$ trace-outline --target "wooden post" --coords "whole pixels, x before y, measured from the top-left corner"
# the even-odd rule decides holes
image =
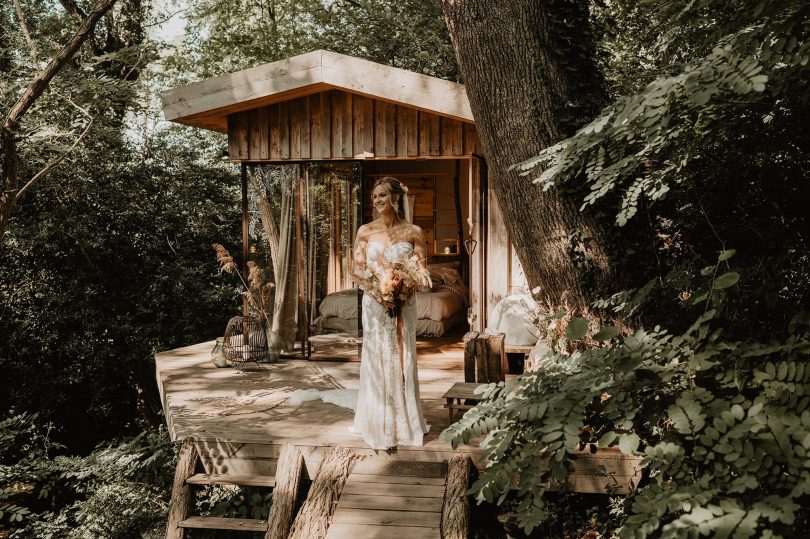
[[[276,471],[276,482],[272,497],[272,503],[268,519],[268,530],[264,539],[282,539],[288,536],[293,520],[293,513],[303,473],[304,460],[301,452],[294,444],[283,444]]]
[[[169,510],[166,535],[166,539],[183,539],[185,535],[185,530],[179,527],[179,523],[187,518],[190,510],[191,500],[191,491],[190,486],[186,484],[186,480],[191,477],[194,473],[198,459],[198,454],[196,448],[191,440],[186,440],[180,450],[175,473]]]
[[[459,455],[455,455],[449,458],[445,494],[441,520],[441,534],[443,539],[467,539],[470,527],[470,510],[468,497],[466,493],[468,488],[470,475],[473,465],[470,458]]]
[[[476,370],[475,341],[479,334],[480,333],[473,331],[466,333],[463,339],[464,345],[464,379],[465,383],[472,383],[476,381]]]
[[[334,447],[324,455],[309,491],[307,498],[293,523],[289,538],[294,539],[322,539],[326,537],[337,503],[353,464],[358,460],[365,458],[344,447]]]
[[[248,205],[247,170],[247,164],[241,163],[241,202],[242,214],[241,218],[242,232],[242,274],[247,280],[248,270],[247,264],[249,253],[249,228]],[[243,296],[243,316],[249,316],[249,305],[247,296]]]
[[[508,364],[504,344],[505,334],[495,334],[481,333],[471,339],[472,347],[465,343],[465,381],[467,381],[468,370],[467,361],[468,352],[473,355],[470,361],[470,369],[474,364],[475,372],[474,381],[480,383],[500,382],[505,380],[505,375],[508,370]]]

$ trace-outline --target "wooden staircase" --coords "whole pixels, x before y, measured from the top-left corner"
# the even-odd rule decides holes
[[[303,473],[304,459],[299,449],[290,444],[257,455],[242,447],[241,453],[218,456],[187,441],[181,449],[176,470],[166,534],[167,539],[184,539],[186,529],[232,530],[264,533],[264,539],[372,539],[376,538],[417,539],[466,539],[469,529],[470,510],[466,492],[473,466],[468,457],[454,456],[442,462],[407,461],[360,453],[344,447],[331,447],[322,457],[302,507],[293,515]],[[192,487],[198,485],[232,485],[274,488],[268,520],[195,516],[190,515]],[[206,473],[195,473],[201,461],[205,466]]]
[[[208,454],[202,455],[193,442],[187,440],[181,448],[175,475],[166,534],[166,539],[185,539],[185,529],[232,530],[254,532],[265,532],[265,538],[286,537],[292,522],[292,514],[303,471],[303,457],[294,445],[283,445],[277,458],[230,458],[226,460],[228,466],[222,466],[215,456]],[[195,516],[190,515],[191,501],[191,486],[230,485],[273,488],[273,502],[268,520]],[[210,469],[222,468],[221,473],[194,473],[201,461]]]

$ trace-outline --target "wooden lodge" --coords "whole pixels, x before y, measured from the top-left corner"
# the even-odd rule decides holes
[[[296,248],[302,268],[297,288],[302,307],[298,316],[305,329],[299,356],[249,370],[217,369],[210,360],[213,341],[156,354],[156,374],[171,439],[184,442],[176,472],[167,537],[182,538],[189,527],[252,531],[266,538],[307,537],[467,537],[471,510],[465,492],[475,468],[485,466],[477,444],[454,450],[438,436],[449,424],[447,391],[465,378],[465,333],[485,331],[488,313],[506,295],[525,289],[525,281],[487,180],[486,166],[463,85],[327,51],[317,51],[173,89],[162,96],[166,120],[228,134],[228,158],[242,168],[244,257],[249,257],[248,176],[265,172],[264,166],[299,165],[301,184],[296,201],[302,211]],[[316,333],[323,324],[349,330],[359,317],[345,272],[347,245],[360,223],[374,217],[363,202],[375,177],[393,175],[408,185],[413,197],[413,221],[424,229],[430,264],[456,267],[469,297],[452,317],[424,320],[425,335],[418,340],[419,380],[426,419],[432,426],[422,446],[373,451],[350,429],[353,411],[316,400],[293,406],[286,400],[296,389],[357,389],[359,372],[357,345],[363,332]],[[273,488],[272,506],[267,520],[221,519],[189,515],[193,487],[212,484]],[[604,492],[608,485],[623,493],[639,478],[638,460],[609,450],[580,456],[569,486],[579,492]],[[323,311],[330,301],[348,313],[343,318]],[[338,182],[327,184],[317,177],[322,164]],[[329,212],[330,231],[325,233],[318,212]]]

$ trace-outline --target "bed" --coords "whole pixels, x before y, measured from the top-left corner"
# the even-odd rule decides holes
[[[430,268],[434,285],[430,292],[417,292],[416,297],[417,322],[416,331],[418,336],[427,337],[437,337],[443,335],[456,325],[466,321],[467,289],[461,282],[455,270],[443,268]],[[358,330],[358,290],[353,288],[343,290],[327,295],[321,302],[318,308],[318,316],[314,322],[316,333],[343,332],[352,332]]]

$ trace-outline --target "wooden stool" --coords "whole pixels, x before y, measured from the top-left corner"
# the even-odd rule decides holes
[[[473,393],[476,388],[486,384],[456,382],[449,390],[443,394],[442,398],[446,399],[445,408],[448,408],[450,424],[454,423],[454,410],[468,410],[476,404],[466,404],[464,400],[472,400],[476,403],[482,400],[482,395]]]

